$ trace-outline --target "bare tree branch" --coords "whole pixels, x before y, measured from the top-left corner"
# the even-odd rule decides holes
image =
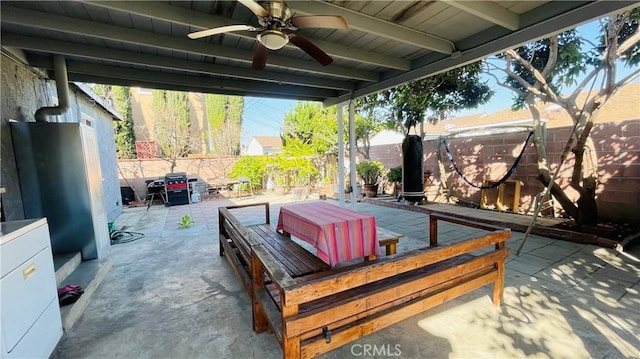
[[[616,89],[626,85],[634,80],[639,76],[640,76],[640,68],[638,68],[627,76],[619,81],[615,84]]]
[[[543,96],[543,94],[534,86],[529,83],[524,79],[516,73],[511,70],[511,64],[514,60],[514,55],[520,57],[512,49],[506,52],[508,60],[507,64],[504,70],[508,75],[510,77],[517,81],[522,86],[528,91],[533,93],[539,96]]]
[[[549,87],[545,77],[529,62],[524,59],[520,56],[516,52],[512,50],[508,50],[507,54],[512,57],[532,74],[540,84],[545,95],[553,102],[559,103],[558,97],[553,90]]]
[[[606,82],[606,88],[613,92],[615,85],[617,68],[618,48],[618,36],[625,23],[629,16],[630,12],[623,12],[610,19],[605,37],[605,41],[606,49],[604,55]]]
[[[581,40],[587,43],[593,47],[593,48],[597,48],[600,46],[598,45],[597,45],[592,41],[586,38],[582,37],[580,37]]]
[[[567,100],[574,102],[578,95],[582,92],[584,88],[590,80],[591,81],[602,69],[603,67],[604,66],[600,65],[594,69],[589,73],[584,78],[569,97]]]
[[[550,52],[549,54],[549,58],[544,68],[541,73],[543,81],[537,80],[546,85],[547,81],[546,80],[555,66],[557,61],[558,49],[558,35],[554,35],[549,38],[550,42],[549,47]]]
[[[511,86],[507,85],[500,80],[499,79],[495,74],[489,72],[485,72],[486,75],[493,77],[497,85],[508,89],[514,92],[518,95],[522,97],[526,96],[525,95],[525,93]]]

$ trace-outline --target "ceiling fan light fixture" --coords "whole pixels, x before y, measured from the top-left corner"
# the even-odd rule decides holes
[[[289,41],[289,37],[281,31],[275,30],[267,30],[257,35],[257,39],[267,48],[271,50],[278,50],[284,47]]]

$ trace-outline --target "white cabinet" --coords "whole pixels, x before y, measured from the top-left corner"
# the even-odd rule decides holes
[[[58,302],[54,268],[48,227],[46,219],[37,219],[1,223],[0,234],[0,330],[1,342],[0,357],[5,358],[48,358],[62,336],[62,327]]]

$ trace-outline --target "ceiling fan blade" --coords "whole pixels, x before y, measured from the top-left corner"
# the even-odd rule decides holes
[[[238,2],[242,4],[255,14],[256,16],[261,17],[267,17],[270,15],[269,14],[266,9],[263,8],[263,7],[253,0],[237,0]]]
[[[318,62],[322,65],[326,66],[332,63],[333,59],[322,50],[308,40],[299,35],[291,34],[289,40],[289,41],[301,49]]]
[[[344,30],[348,29],[348,25],[346,21],[342,16],[324,15],[319,15],[317,16],[297,16],[290,19],[290,23],[297,28],[320,28],[337,29]]]
[[[255,31],[256,29],[255,27],[247,25],[228,25],[230,26],[225,26],[204,30],[191,33],[187,35],[189,38],[194,39],[210,36],[223,33],[246,30],[247,31]]]
[[[268,55],[268,50],[262,43],[258,42],[257,41],[257,46],[254,55],[253,59],[252,68],[256,70],[260,70],[264,68],[266,64],[266,62]]]

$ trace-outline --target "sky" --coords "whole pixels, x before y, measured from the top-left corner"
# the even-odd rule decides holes
[[[241,134],[241,144],[246,146],[253,136],[279,136],[282,122],[285,114],[293,110],[297,103],[295,100],[279,100],[249,97],[245,97],[245,109],[243,115],[243,122]],[[484,75],[495,93],[490,102],[477,108],[457,112],[452,116],[456,117],[479,113],[493,113],[510,107],[512,103],[512,94],[509,90],[496,85],[492,78]],[[594,21],[578,27],[578,31],[587,39],[594,41],[597,37],[599,27],[598,21]],[[619,70],[618,79],[630,73],[632,69],[620,65]]]
[[[293,110],[298,102],[294,100],[285,100],[249,97],[245,97],[242,128],[241,133],[241,145],[247,145],[252,137],[257,136],[279,136],[281,128],[282,121],[286,113]]]

